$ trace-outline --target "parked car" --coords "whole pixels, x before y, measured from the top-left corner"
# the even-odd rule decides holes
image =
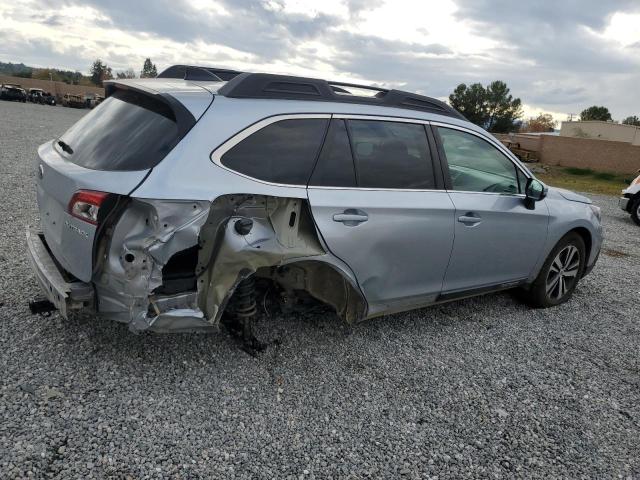
[[[34,103],[50,105],[56,105],[55,97],[51,95],[51,93],[38,88],[31,88],[28,90],[27,97],[28,101]]]
[[[28,101],[35,103],[43,104],[44,102],[44,90],[37,88],[31,88],[28,90],[27,97]]]
[[[630,186],[622,191],[622,196],[619,200],[620,208],[626,212],[630,213],[633,221],[640,227],[640,174],[631,182]]]
[[[350,322],[495,291],[519,288],[524,299],[534,307],[553,307],[570,299],[580,280],[594,268],[603,241],[599,208],[582,195],[545,186],[500,142],[441,101],[409,92],[363,87],[377,92],[373,97],[349,93],[354,85],[298,77],[179,66],[170,68],[155,79],[112,80],[106,83],[106,100],[58,138],[39,146],[36,165],[41,230],[27,230],[28,250],[37,279],[48,299],[64,316],[77,309],[129,324],[132,330],[176,331],[217,328],[222,317],[245,333],[256,310],[256,292],[274,292],[288,306],[312,297],[333,307],[339,316]]]
[[[64,94],[62,100],[62,105],[66,107],[75,108],[85,108],[85,102],[82,96],[73,94]]]
[[[26,92],[20,85],[14,84],[2,84],[0,87],[0,100],[7,100],[25,102],[27,101],[27,96]]]
[[[47,105],[55,106],[56,104],[56,100],[55,96],[50,93],[45,91],[43,95],[43,103]]]

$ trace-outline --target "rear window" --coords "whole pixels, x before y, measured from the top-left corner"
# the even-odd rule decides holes
[[[327,127],[328,119],[293,119],[280,121],[267,126],[248,137],[233,147],[222,156],[221,163],[231,169],[254,178],[274,183],[298,185],[306,185],[310,176]]]
[[[180,140],[180,135],[174,114],[170,107],[164,103],[146,95],[130,91],[117,91],[68,130],[60,139],[72,149],[73,154],[64,154],[70,161],[83,167],[98,170],[121,171],[144,170],[154,167],[169,153]]]

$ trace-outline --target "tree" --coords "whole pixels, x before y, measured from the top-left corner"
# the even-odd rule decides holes
[[[639,117],[634,115],[635,116],[630,116],[626,118],[622,121],[622,124],[637,126],[640,126],[640,119]]]
[[[464,83],[457,86],[453,93],[449,97],[449,101],[450,105],[461,113],[471,122],[477,125],[484,125],[486,121],[486,111],[485,106],[486,92],[483,86],[479,83],[472,84],[468,87]]]
[[[156,65],[151,62],[150,58],[147,58],[144,63],[142,70],[140,74],[140,78],[155,78],[157,75],[157,70]]]
[[[136,74],[134,70],[131,68],[128,69],[120,72],[116,72],[116,77],[119,79],[131,79],[136,78]]]
[[[545,113],[546,114],[540,113],[536,118],[531,118],[525,123],[521,129],[522,132],[553,132],[558,122],[554,120],[551,114]]]
[[[501,81],[494,81],[485,88],[481,84],[477,83],[471,85],[459,84],[449,98],[450,104],[466,117],[471,122],[493,132],[507,132],[516,130],[519,124],[518,120],[522,115],[522,106],[520,98],[513,98],[507,85]]]
[[[113,78],[112,69],[105,64],[99,59],[96,59],[93,64],[91,68],[90,73],[91,81],[94,85],[101,86],[104,80],[108,80]]]
[[[604,121],[612,121],[612,118],[608,108],[601,106],[595,106],[595,105],[583,110],[580,114],[580,121],[591,121],[595,120]]]

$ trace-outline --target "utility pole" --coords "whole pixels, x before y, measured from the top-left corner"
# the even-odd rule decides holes
[[[574,113],[569,113],[568,116],[568,120],[569,122],[573,121],[573,119],[574,115],[578,115]]]

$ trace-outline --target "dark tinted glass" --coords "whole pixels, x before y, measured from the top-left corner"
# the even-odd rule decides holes
[[[328,120],[322,119],[292,119],[273,123],[256,132],[232,148],[222,156],[221,161],[223,165],[236,171],[255,178],[276,183],[302,185],[307,184],[326,130]]]
[[[331,122],[323,148],[309,184],[315,186],[355,187],[356,183],[353,161],[346,126],[344,120],[335,120],[334,118]]]
[[[484,140],[474,135],[461,131],[439,127],[438,131],[446,157],[449,168],[453,189],[463,191],[508,193],[515,194],[519,193],[521,189],[515,165],[496,148]]]
[[[360,120],[350,120],[349,125],[354,152],[356,159],[356,169],[359,187],[382,188],[435,189],[434,173],[425,130],[422,125],[396,122]]]
[[[145,95],[127,91],[118,91],[108,98],[64,133],[60,139],[70,146],[74,153],[65,156],[78,165],[88,168],[100,170],[142,170],[154,167],[170,152],[180,139],[174,115],[168,106]]]

